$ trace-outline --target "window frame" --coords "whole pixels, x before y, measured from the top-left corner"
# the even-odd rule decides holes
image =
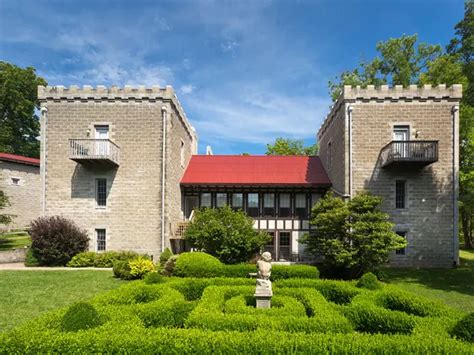
[[[107,178],[103,177],[99,177],[95,179],[95,190],[96,208],[106,208],[107,206],[107,201],[108,197],[107,190],[108,185],[107,182]],[[101,181],[105,182],[105,191],[100,191],[100,182],[103,182]],[[104,193],[103,200],[101,194],[101,193]]]
[[[247,204],[246,213],[251,217],[255,218],[260,216],[260,198],[259,193],[247,193],[246,200],[247,200]],[[252,195],[256,195],[257,197],[257,206],[255,207],[251,207],[250,205],[250,201],[249,196]]]
[[[17,177],[11,177],[10,179],[12,187],[13,186],[20,186],[21,184],[21,178]]]
[[[232,192],[230,198],[231,206],[233,210],[243,210],[244,208],[244,194],[242,193],[236,192]],[[239,206],[234,205],[234,195],[240,195],[241,197],[241,205]]]
[[[403,210],[407,208],[407,181],[405,180],[404,180],[399,179],[395,180],[395,209],[399,210]],[[403,182],[403,190],[399,190],[400,186]]]
[[[99,252],[105,252],[107,249],[107,232],[106,228],[97,228],[95,229],[96,241],[96,251]],[[102,240],[99,240],[99,236],[100,237],[102,237],[102,235],[98,234],[103,231],[103,240],[100,238]],[[103,244],[103,249],[102,247]]]
[[[292,213],[292,194],[290,193],[279,193],[278,196],[278,217],[289,218],[291,217]],[[287,195],[288,197],[288,206],[286,207],[282,207],[281,204],[281,196],[283,195]],[[281,209],[287,209],[287,213],[282,213],[283,210]]]
[[[274,193],[264,193],[263,196],[263,216],[266,217],[275,217],[276,213],[276,194]],[[266,196],[272,196],[273,200],[273,206],[269,207],[266,206]]]
[[[221,208],[226,206],[227,204],[228,206],[228,194],[225,192],[217,192],[215,195],[215,207],[217,208]],[[223,195],[225,196],[224,203],[223,205],[219,205],[219,195]]]
[[[213,206],[213,197],[211,192],[201,192],[199,195],[199,208],[212,208]],[[202,203],[203,200],[202,195],[209,195],[209,205],[204,206]]]
[[[395,251],[395,255],[400,256],[406,256],[407,254],[407,247],[403,247],[405,248],[396,249]],[[407,241],[408,241],[407,236],[407,231],[398,230],[394,232],[396,233],[396,234],[402,237]]]
[[[308,217],[308,203],[307,194],[305,193],[295,193],[294,196],[294,216],[300,219],[307,219]],[[299,195],[303,195],[304,197],[305,207],[298,207],[297,204],[297,196]],[[304,213],[299,213],[298,210],[301,210],[304,209]]]

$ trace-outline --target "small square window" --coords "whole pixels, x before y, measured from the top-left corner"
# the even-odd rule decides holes
[[[97,247],[97,251],[105,251],[106,249],[106,230],[104,229],[96,229]]]
[[[400,248],[402,249],[397,249],[395,252],[396,255],[406,255],[406,248]],[[406,240],[406,232],[398,231],[395,233],[402,237]]]
[[[20,179],[18,178],[11,178],[12,185],[19,186],[20,184]]]

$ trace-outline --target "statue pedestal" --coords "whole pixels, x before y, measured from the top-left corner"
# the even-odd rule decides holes
[[[271,298],[273,294],[272,293],[271,281],[262,279],[257,279],[256,289],[254,295],[256,299],[256,308],[270,308],[271,306]]]

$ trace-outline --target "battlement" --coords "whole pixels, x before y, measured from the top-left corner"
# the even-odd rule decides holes
[[[126,85],[123,87],[113,86],[109,88],[100,84],[95,87],[86,84],[82,88],[76,85],[72,85],[68,87],[60,86],[38,86],[38,98],[40,102],[45,102],[49,100],[56,101],[150,101],[160,100],[172,102],[181,117],[186,128],[191,136],[197,138],[196,132],[189,122],[182,106],[172,86],[161,87],[157,86],[148,87],[142,86],[135,87]]]
[[[367,85],[366,87],[345,85],[342,90],[340,95],[325,118],[318,132],[318,137],[321,138],[321,136],[326,130],[331,123],[334,117],[337,116],[341,109],[344,109],[344,103],[367,102],[371,101],[380,102],[389,102],[436,101],[446,100],[455,102],[459,102],[462,97],[462,85],[456,84],[448,87],[444,84],[440,84],[436,86],[426,84],[422,86],[412,85],[405,87],[398,85],[391,87],[384,85],[377,87],[373,85]]]
[[[367,87],[355,86],[344,86],[340,98],[347,100],[351,99],[356,100],[360,99],[365,100],[377,99],[390,100],[421,99],[441,99],[445,98],[456,99],[461,99],[462,95],[462,85],[457,84],[447,87],[444,83],[433,87],[427,84],[422,86],[412,85],[405,87],[401,85],[395,85],[394,87],[390,87],[387,85],[383,85],[379,87],[375,87],[374,85],[368,85]]]

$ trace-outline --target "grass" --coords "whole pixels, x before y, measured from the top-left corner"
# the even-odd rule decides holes
[[[116,288],[123,284],[121,280],[114,279],[110,271],[92,270],[58,271],[32,271],[0,271],[0,332],[11,328],[44,312],[71,304],[76,301],[87,299],[101,292]]]
[[[455,269],[417,269],[413,268],[401,269],[385,269],[387,276],[385,281],[396,285],[405,290],[428,297],[438,299],[453,307],[466,312],[474,312],[474,250],[460,250],[460,257],[461,265]]]
[[[11,249],[20,248],[26,247],[31,245],[31,240],[27,232],[23,231],[17,231],[13,232],[6,232],[0,234],[0,251],[11,250]]]

